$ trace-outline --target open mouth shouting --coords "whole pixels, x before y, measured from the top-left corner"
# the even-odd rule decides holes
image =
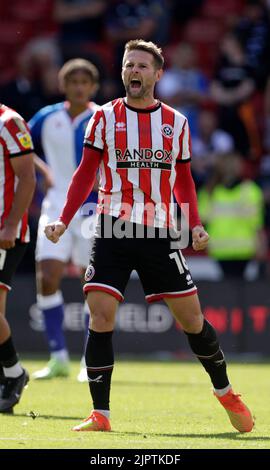
[[[129,90],[132,92],[136,92],[141,90],[142,86],[141,80],[136,78],[134,78],[130,80],[129,86]]]

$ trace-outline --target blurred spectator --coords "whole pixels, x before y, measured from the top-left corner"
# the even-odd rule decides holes
[[[192,137],[196,136],[198,132],[198,113],[199,105],[203,103],[206,99],[208,91],[208,82],[204,74],[197,69],[197,59],[196,52],[192,45],[183,42],[176,47],[172,55],[172,64],[164,73],[157,85],[157,93],[161,100],[165,101],[169,105],[175,108],[182,113],[188,118]]]
[[[172,5],[172,18],[178,25],[181,24],[186,23],[191,17],[195,16],[198,11],[205,2],[205,0],[173,0],[171,1]]]
[[[265,225],[267,232],[269,240],[270,242],[270,147],[269,149],[269,153],[263,156],[263,157],[260,163],[258,179],[258,183],[262,190],[264,195],[265,207]]]
[[[58,84],[58,74],[61,62],[61,55],[57,43],[53,38],[47,37],[39,37],[32,40],[27,44],[26,48],[31,56],[35,69],[36,77],[41,83],[43,99],[45,104],[51,104],[62,98],[62,96],[59,91]]]
[[[155,19],[151,16],[151,3],[143,0],[117,0],[111,3],[108,13],[106,27],[106,31],[109,38],[116,43],[124,44],[126,41],[135,37],[142,37],[146,40],[151,39],[156,29]]]
[[[24,116],[27,121],[35,112],[41,107],[54,101],[59,99],[59,93],[57,83],[57,78],[59,58],[57,47],[52,39],[48,38],[39,38],[31,41],[21,50],[17,57],[17,74],[15,79],[3,86],[0,91],[1,100]]]
[[[267,249],[266,237],[263,231],[263,193],[257,184],[253,181],[243,179],[243,158],[235,153],[231,153],[218,160],[216,164],[215,171],[207,186],[199,191],[198,197],[200,214],[210,236],[209,255],[217,261],[223,270],[224,276],[233,277],[242,277],[249,261],[255,258],[261,261],[265,260]]]
[[[265,96],[265,124],[264,145],[265,153],[262,158],[259,167],[258,182],[263,191],[264,195],[265,203],[265,224],[270,242],[270,76],[268,79]]]
[[[110,7],[108,11],[106,22],[106,35],[111,44],[115,46],[115,58],[116,62],[115,75],[117,77],[122,67],[122,58],[125,43],[130,39],[139,38],[146,40],[151,40],[155,42],[161,41],[162,44],[167,38],[167,32],[169,27],[168,16],[168,11],[165,7],[166,0],[117,0],[110,2]]]
[[[1,87],[0,92],[1,101],[5,102],[10,108],[18,110],[18,114],[23,114],[27,120],[43,105],[41,83],[36,80],[32,58],[25,49],[17,56],[17,73],[14,79]]]
[[[270,69],[270,26],[268,13],[263,1],[257,0],[247,0],[246,3],[243,15],[236,26],[235,31],[243,46],[247,57],[247,63],[252,68],[256,83],[259,88],[264,88]]]
[[[194,180],[197,188],[206,183],[217,160],[225,154],[234,150],[234,143],[231,135],[222,130],[217,127],[217,118],[215,112],[209,109],[205,109],[200,112],[198,122],[198,135],[192,140],[192,171]]]
[[[267,84],[265,94],[265,127],[264,132],[265,130],[264,141],[265,147],[270,153],[270,77],[269,75],[267,82]]]
[[[242,47],[235,35],[229,33],[223,39],[221,46],[221,55],[216,74],[211,86],[211,93],[212,97],[219,107],[219,121],[221,128],[230,133],[233,137],[236,149],[245,157],[259,158],[261,151],[261,146],[251,100],[252,95],[255,89],[255,83],[253,79],[252,72],[246,61],[246,58]]]
[[[78,57],[78,52],[82,57],[87,58],[91,55],[87,49],[87,44],[90,42],[96,43],[102,40],[104,31],[103,20],[107,7],[107,2],[104,0],[55,0],[54,17],[60,26],[59,37],[59,45],[62,55],[62,60],[65,61],[74,57]]]

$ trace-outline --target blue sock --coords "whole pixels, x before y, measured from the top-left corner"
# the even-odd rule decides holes
[[[62,293],[58,291],[53,294],[48,296],[38,295],[38,307],[42,310],[44,319],[45,329],[46,334],[48,341],[49,348],[51,353],[63,350],[66,350],[66,344],[63,330],[62,326],[64,317],[64,309]]]

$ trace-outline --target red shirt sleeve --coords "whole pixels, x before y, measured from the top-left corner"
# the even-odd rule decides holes
[[[191,230],[198,225],[202,226],[200,219],[198,211],[197,199],[195,186],[193,178],[191,172],[191,167],[190,162],[184,163],[176,163],[176,178],[174,188],[174,194],[177,202],[180,207],[184,203],[189,203],[189,225]]]
[[[59,218],[66,226],[68,226],[73,217],[90,193],[95,183],[96,175],[101,159],[102,153],[89,147],[84,147],[82,159],[80,164],[74,174],[67,193],[67,196],[63,210]]]

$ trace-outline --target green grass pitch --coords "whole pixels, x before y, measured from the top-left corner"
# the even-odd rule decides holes
[[[231,364],[228,369],[235,391],[240,392],[256,417],[256,426],[253,432],[248,434],[241,434],[232,428],[225,412],[212,394],[208,377],[198,363],[143,361],[116,361],[113,377],[111,401],[112,433],[74,433],[70,428],[89,415],[91,405],[87,383],[80,384],[76,380],[80,361],[72,361],[72,376],[67,379],[56,379],[49,381],[30,381],[28,388],[24,391],[20,404],[16,406],[14,415],[0,415],[0,449],[163,449],[270,449],[270,404],[269,400],[270,380],[270,364]],[[30,373],[44,365],[44,362],[25,360],[24,364]],[[30,416],[31,412],[38,416],[34,419]]]

